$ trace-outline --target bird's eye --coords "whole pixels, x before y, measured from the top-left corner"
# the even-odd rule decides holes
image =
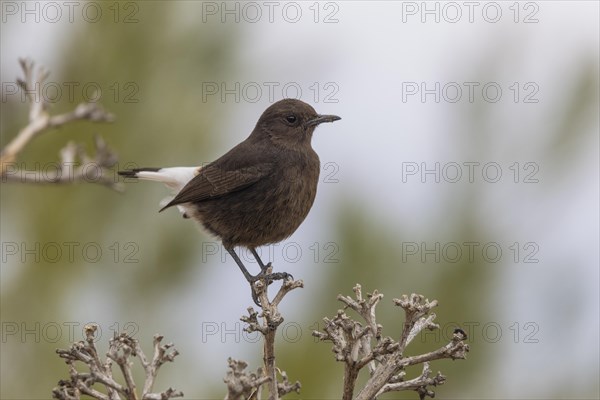
[[[295,123],[297,121],[297,117],[294,115],[289,115],[285,117],[286,121],[291,124]]]

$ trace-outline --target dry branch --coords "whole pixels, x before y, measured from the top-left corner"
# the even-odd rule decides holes
[[[57,352],[61,358],[65,359],[69,368],[70,380],[60,380],[57,387],[52,390],[53,398],[64,400],[79,400],[83,394],[99,400],[118,400],[122,399],[133,400],[166,400],[178,397],[183,397],[183,393],[172,388],[159,393],[151,392],[160,367],[167,362],[172,362],[179,353],[173,348],[173,344],[161,344],[163,337],[159,335],[154,335],[154,353],[150,362],[142,350],[137,339],[133,338],[126,333],[115,335],[109,342],[109,349],[104,360],[101,359],[95,345],[97,325],[91,324],[85,327],[86,340],[75,343],[67,350],[58,349]],[[145,374],[145,379],[140,398],[133,376],[134,361],[137,356]],[[118,383],[113,377],[113,362],[118,365],[125,384]],[[86,367],[86,372],[79,372],[76,367],[77,362],[83,363]],[[103,390],[98,390],[96,386],[103,386]]]
[[[228,387],[227,400],[248,399],[259,399],[263,385],[268,385],[269,400],[276,400],[288,393],[293,392],[299,393],[301,385],[297,381],[293,384],[289,381],[286,373],[276,368],[275,343],[276,330],[284,320],[278,309],[278,305],[289,292],[297,288],[303,287],[303,282],[290,279],[286,279],[272,301],[269,300],[268,288],[271,283],[268,279],[261,279],[254,284],[254,289],[263,310],[259,313],[249,306],[247,316],[242,316],[240,320],[248,324],[244,329],[247,333],[258,332],[263,336],[263,367],[258,369],[256,373],[248,374],[242,371],[248,366],[245,362],[229,359],[229,370],[225,381]],[[272,268],[268,267],[267,275],[272,272]],[[280,381],[278,375],[282,376]]]
[[[399,299],[394,299],[394,303],[404,309],[405,320],[402,332],[398,341],[391,338],[382,336],[382,326],[376,322],[376,308],[383,296],[376,290],[364,300],[360,284],[354,287],[355,298],[339,295],[337,299],[353,310],[362,318],[363,323],[351,318],[341,309],[333,319],[324,318],[324,332],[314,331],[313,335],[323,341],[331,341],[337,361],[344,362],[345,366],[343,389],[343,400],[353,400],[358,376],[362,368],[368,366],[370,378],[356,396],[356,400],[371,400],[383,393],[392,391],[411,390],[417,391],[422,399],[426,396],[434,397],[434,393],[429,387],[443,384],[446,378],[439,373],[431,379],[429,362],[441,358],[464,359],[470,347],[463,342],[467,337],[461,329],[456,330],[450,343],[432,352],[409,357],[404,356],[405,349],[416,336],[424,329],[436,329],[440,327],[433,322],[435,315],[430,310],[437,305],[437,300],[430,301],[419,295],[403,296]],[[423,363],[423,372],[419,377],[406,381],[404,369],[409,366]]]
[[[18,79],[17,83],[29,102],[29,123],[0,151],[0,175],[3,183],[9,182],[62,184],[66,183],[83,182],[99,183],[116,190],[122,190],[120,185],[109,170],[117,162],[117,155],[107,147],[103,139],[97,136],[95,140],[95,156],[89,156],[84,150],[82,146],[70,142],[60,151],[61,163],[55,163],[56,167],[51,171],[29,171],[20,167],[17,161],[19,155],[33,139],[53,128],[58,128],[76,120],[87,120],[97,122],[112,122],[115,116],[108,112],[97,102],[79,104],[73,111],[62,114],[51,116],[48,111],[50,105],[42,93],[43,84],[49,76],[49,71],[41,67],[34,73],[34,61],[21,59],[19,61],[24,75],[24,79]]]

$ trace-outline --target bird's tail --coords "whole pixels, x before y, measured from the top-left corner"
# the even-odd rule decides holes
[[[136,178],[142,180],[154,181],[163,183],[170,189],[172,190],[173,194],[177,194],[187,183],[199,173],[201,167],[171,167],[169,168],[138,168],[129,170],[119,171],[118,174],[127,178]],[[160,202],[161,206],[168,204],[173,197],[169,197],[164,199]],[[185,211],[180,208],[183,213]]]
[[[154,181],[161,182],[171,189],[178,192],[194,177],[199,173],[201,167],[172,167],[170,168],[140,168],[129,170],[119,171],[118,174],[128,178],[137,178],[143,180]]]

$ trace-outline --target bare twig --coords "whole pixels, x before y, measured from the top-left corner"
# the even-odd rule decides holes
[[[359,314],[366,321],[366,326],[350,318],[343,310],[339,310],[334,319],[324,318],[325,325],[324,332],[313,331],[313,335],[324,341],[331,341],[333,345],[333,350],[336,355],[336,360],[345,362],[343,390],[342,399],[349,400],[353,398],[356,381],[360,371],[365,365],[369,365],[369,370],[375,370],[373,362],[377,357],[395,350],[398,346],[389,338],[381,339],[381,326],[376,321],[375,308],[384,296],[376,291],[367,296],[367,300],[363,298],[361,286],[357,284],[353,289],[356,299],[346,296],[338,295],[338,300]],[[380,345],[371,350],[371,343],[373,338],[380,341]]]
[[[293,392],[300,393],[301,385],[299,381],[292,383],[289,380],[286,372],[281,370],[277,367],[277,371],[281,377],[281,382],[277,383],[279,397],[282,397],[287,394]]]
[[[16,162],[19,155],[28,144],[36,137],[53,128],[57,128],[76,120],[87,120],[97,122],[110,122],[114,120],[114,116],[103,109],[99,103],[81,103],[73,111],[63,114],[51,116],[48,112],[49,104],[42,93],[42,88],[49,75],[49,71],[41,67],[35,75],[34,70],[34,61],[22,59],[19,60],[25,78],[16,81],[30,103],[29,122],[17,135],[0,153],[0,174],[3,183],[8,182],[35,183],[49,183],[58,184],[82,181],[100,183],[109,187],[119,190],[120,186],[114,178],[110,180],[108,171],[116,162],[116,155],[109,149],[101,138],[95,137],[96,153],[95,157],[89,157],[80,146],[70,143],[61,151],[61,163],[54,171],[32,171],[22,170]]]
[[[261,385],[268,384],[269,400],[276,400],[290,392],[299,392],[301,386],[299,382],[290,383],[286,373],[278,369],[275,362],[275,336],[278,326],[284,321],[278,309],[278,305],[289,292],[297,288],[303,287],[303,282],[286,279],[272,301],[269,301],[268,286],[272,283],[263,278],[255,283],[254,288],[261,305],[262,312],[255,311],[253,307],[248,307],[248,315],[240,318],[248,325],[244,328],[247,333],[258,332],[263,336],[263,357],[264,367],[249,378],[246,374],[235,374],[230,362],[230,371],[227,376],[226,380],[229,392],[227,400],[251,397],[240,397],[241,393],[252,394],[253,398],[259,398]],[[245,388],[248,387],[247,392],[240,392],[241,389],[232,392],[232,388]],[[272,268],[268,266],[267,275],[272,272]],[[282,379],[278,383],[278,373]],[[244,368],[248,365],[244,362]],[[260,375],[262,379],[256,379]],[[241,361],[234,361],[241,364]],[[247,385],[255,385],[250,387]],[[253,392],[249,392],[252,388]]]
[[[444,384],[447,378],[439,372],[432,378],[430,378],[431,371],[429,362],[425,362],[423,365],[423,372],[419,377],[406,381],[403,380],[405,373],[403,372],[389,383],[385,384],[377,394],[377,396],[387,392],[413,390],[417,391],[421,397],[427,396],[434,397],[435,393],[427,389],[428,386],[436,386]]]
[[[160,345],[164,337],[161,335],[154,335],[153,343],[154,345],[154,355],[152,361],[150,362],[146,359],[145,354],[138,348],[138,356],[144,369],[146,374],[146,378],[143,389],[143,393],[146,399],[153,388],[154,382],[158,373],[159,368],[166,362],[173,362],[175,358],[179,353],[176,349],[170,350],[173,346],[172,342],[164,345]]]
[[[57,387],[52,392],[54,398],[66,400],[79,400],[82,394],[101,400],[119,400],[123,398],[129,400],[166,400],[171,398],[182,397],[183,393],[170,388],[160,393],[151,393],[152,389],[159,367],[165,362],[172,362],[178,354],[177,350],[170,350],[173,344],[161,345],[162,336],[156,335],[154,339],[154,357],[149,363],[137,340],[125,333],[114,336],[109,342],[109,347],[106,360],[101,361],[94,343],[97,325],[92,324],[85,327],[86,340],[75,343],[67,350],[58,349],[57,352],[61,358],[65,359],[69,367],[70,380],[60,380]],[[137,391],[132,369],[134,363],[133,360],[137,355],[145,371],[145,382],[140,398]],[[113,379],[112,369],[113,361],[119,366],[125,382],[124,386]],[[90,372],[78,372],[74,364],[78,361],[84,363]],[[96,383],[100,383],[107,390],[105,394],[91,387]]]
[[[420,397],[435,395],[428,387],[444,384],[445,378],[441,373],[430,379],[429,362],[440,358],[464,359],[470,348],[463,341],[467,338],[462,330],[457,329],[450,343],[432,352],[409,357],[403,355],[406,346],[424,329],[438,329],[438,325],[433,322],[435,315],[430,310],[437,305],[437,301],[429,301],[420,295],[403,296],[399,299],[394,299],[394,303],[405,310],[405,321],[400,340],[396,341],[390,337],[381,337],[382,327],[376,321],[375,309],[382,297],[376,290],[364,300],[360,285],[354,287],[355,298],[339,295],[337,299],[356,312],[365,322],[366,326],[351,318],[341,309],[333,319],[325,318],[324,332],[314,331],[313,335],[323,341],[332,342],[336,360],[345,363],[343,399],[348,400],[353,398],[357,378],[361,369],[367,365],[371,377],[355,398],[362,400],[370,400],[385,392],[405,390],[416,390]],[[405,367],[423,363],[424,365],[422,376],[405,382]]]
[[[122,184],[118,181],[110,168],[117,163],[117,158],[100,136],[96,135],[94,139],[95,153],[93,157],[89,156],[81,145],[70,142],[60,151],[61,161],[38,171],[33,171],[17,167],[17,163],[9,164],[4,164],[4,173],[1,177],[2,183],[10,182],[44,184],[67,184],[78,182],[98,183],[119,191],[123,190]]]
[[[269,377],[263,375],[262,367],[255,372],[247,373],[245,370],[248,365],[245,361],[228,358],[229,371],[223,381],[227,384],[228,392],[224,400],[238,400],[259,399],[261,392],[261,386],[269,380]]]

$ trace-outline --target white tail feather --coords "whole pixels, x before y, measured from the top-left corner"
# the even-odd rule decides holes
[[[173,167],[171,168],[163,168],[156,171],[140,171],[136,173],[136,177],[143,180],[162,182],[175,193],[179,192],[189,181],[199,173],[201,167]]]
[[[162,168],[157,171],[138,171],[135,175],[137,179],[160,182],[164,184],[172,190],[173,194],[177,194],[187,183],[199,173],[201,167],[173,167],[169,168]],[[169,196],[160,201],[160,206],[161,208],[167,205],[175,196]],[[177,207],[182,214],[186,215],[186,209],[185,205],[178,205]]]

